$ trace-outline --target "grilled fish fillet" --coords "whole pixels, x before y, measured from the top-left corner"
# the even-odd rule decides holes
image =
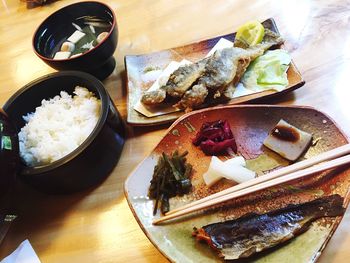
[[[338,195],[332,195],[309,202],[298,205],[290,205],[284,208],[260,215],[256,214],[249,214],[240,218],[220,223],[211,224],[194,231],[193,235],[196,236],[197,240],[202,240],[206,242],[213,248],[226,260],[232,260],[240,258],[245,258],[262,251],[287,241],[300,234],[307,231],[313,221],[322,217],[332,217],[341,215],[346,211],[343,207],[343,198]]]

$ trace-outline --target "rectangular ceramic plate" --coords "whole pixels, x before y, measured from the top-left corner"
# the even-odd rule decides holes
[[[320,197],[337,193],[344,197],[346,207],[349,199],[350,175],[349,166],[317,174],[310,177],[288,183],[237,199],[234,206],[231,204],[201,213],[163,225],[156,226],[152,225],[152,221],[160,216],[152,214],[154,202],[148,199],[147,195],[155,164],[163,151],[169,154],[175,150],[188,151],[187,161],[193,165],[194,171],[192,177],[193,191],[188,195],[171,199],[171,209],[231,186],[232,182],[221,180],[213,189],[208,189],[203,182],[202,175],[208,168],[210,160],[210,156],[205,156],[201,150],[191,144],[191,140],[204,122],[217,120],[219,115],[222,120],[228,120],[237,143],[239,154],[244,156],[248,163],[249,168],[259,172],[270,170],[278,166],[287,166],[288,162],[262,145],[263,141],[274,126],[282,119],[299,128],[312,134],[316,144],[310,147],[302,158],[308,158],[348,143],[348,139],[330,118],[315,109],[306,107],[267,106],[261,105],[230,105],[232,106],[210,108],[187,114],[175,122],[169,129],[165,136],[151,153],[135,170],[128,178],[125,183],[125,193],[130,207],[141,228],[153,244],[170,260],[174,262],[221,262],[217,255],[206,245],[197,242],[191,235],[194,227],[199,227],[208,224],[238,217],[250,212],[261,213],[284,207],[288,204],[296,204],[313,200]],[[314,262],[319,256],[340,222],[341,217],[335,218],[325,218],[315,221],[309,230],[291,241],[258,257],[254,258],[257,262]]]
[[[149,118],[135,111],[134,107],[139,100],[143,92],[147,90],[153,83],[150,79],[152,74],[157,73],[154,69],[157,69],[158,73],[168,65],[172,61],[180,61],[186,59],[193,62],[205,57],[205,56],[220,39],[224,38],[233,42],[235,37],[235,33],[230,34],[179,47],[143,55],[135,55],[125,56],[125,66],[127,74],[127,122],[132,125],[155,125],[173,121],[185,113],[183,112],[173,112],[168,114]],[[303,86],[305,83],[292,60],[291,65],[287,73],[289,84],[285,89],[279,92],[273,90],[269,90],[239,97],[230,100],[227,104],[237,104],[271,96],[279,96]],[[264,26],[278,33],[277,27],[273,19],[269,19],[263,22]]]

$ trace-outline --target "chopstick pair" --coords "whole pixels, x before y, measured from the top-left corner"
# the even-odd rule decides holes
[[[274,171],[267,174],[231,187],[222,191],[173,210],[169,212],[164,216],[152,221],[155,225],[171,219],[174,219],[187,214],[200,210],[205,209],[217,204],[230,200],[277,185],[281,184],[313,174],[319,172],[337,167],[345,164],[350,163],[350,151],[350,143],[320,154],[311,158]]]

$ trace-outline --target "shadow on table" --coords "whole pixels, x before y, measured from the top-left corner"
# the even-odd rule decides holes
[[[8,240],[5,238],[0,250],[0,259],[4,257],[16,248],[23,240],[28,239],[40,244],[40,251],[43,251],[51,245],[51,240],[59,238],[58,234],[63,227],[65,222],[64,218],[69,215],[72,219],[72,213],[76,215],[77,220],[88,220],[87,216],[97,210],[104,210],[108,205],[110,208],[112,203],[119,203],[123,198],[124,194],[122,188],[112,191],[107,191],[111,194],[105,194],[106,188],[103,182],[96,186],[77,193],[64,195],[50,195],[38,192],[18,179],[12,199],[12,204],[10,210],[11,214],[17,215],[17,219],[13,222],[7,236],[11,238]],[[48,229],[49,227],[51,236],[47,236],[42,240],[38,241],[36,236],[40,236],[41,229]]]

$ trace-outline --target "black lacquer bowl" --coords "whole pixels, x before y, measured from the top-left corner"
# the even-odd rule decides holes
[[[103,85],[98,79],[84,72],[70,71],[64,71],[47,75],[31,82],[13,95],[5,104],[3,108],[10,118],[18,131],[25,125],[22,116],[35,111],[36,107],[40,106],[43,99],[50,99],[59,94],[63,90],[71,94],[76,86],[84,87],[94,93],[96,97],[101,100],[101,114],[95,128],[85,141],[71,153],[56,161],[46,165],[33,167],[28,167],[22,163],[20,170],[20,178],[40,191],[48,193],[66,193],[75,192],[92,186],[97,184],[107,177],[117,163],[122,151],[125,139],[125,134],[124,125],[118,112]]]
[[[112,9],[105,4],[99,2],[89,1],[76,3],[65,7],[57,11],[48,17],[37,29],[33,37],[33,47],[37,56],[50,66],[58,70],[77,70],[86,72],[91,74],[102,80],[109,76],[113,71],[115,67],[115,61],[113,54],[117,45],[118,33],[118,29],[116,21],[116,17]],[[92,49],[76,57],[65,59],[52,59],[54,49],[66,38],[76,31],[72,24],[78,17],[91,16],[98,17],[108,22],[111,26],[108,35],[102,42]]]
[[[0,199],[11,189],[14,184],[18,167],[19,159],[18,139],[16,130],[14,126],[11,121],[5,113],[0,109]]]

